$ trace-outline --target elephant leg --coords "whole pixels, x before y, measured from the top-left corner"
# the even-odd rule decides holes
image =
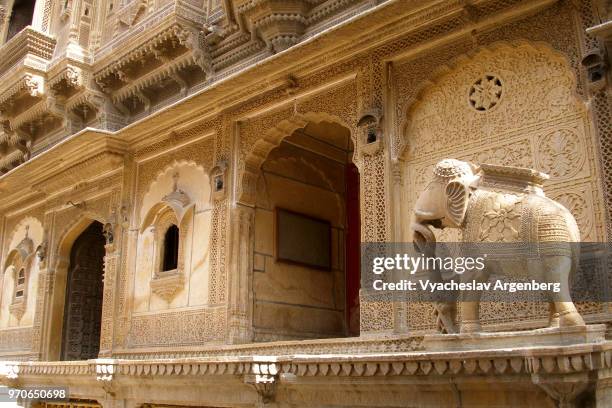
[[[550,327],[582,326],[586,324],[577,310],[571,298],[569,287],[569,276],[572,269],[572,259],[567,256],[550,256],[543,258],[544,277],[546,282],[555,283],[559,283],[559,292],[548,291],[551,301],[551,311],[554,311],[551,316]]]
[[[472,333],[481,331],[481,327],[479,317],[479,311],[480,301],[466,301],[461,303],[461,320],[460,333]]]
[[[481,328],[479,315],[480,299],[481,299],[482,291],[477,291],[476,290],[466,293],[462,293],[461,310],[461,316],[460,333],[469,333],[480,332]],[[473,277],[476,283],[484,283],[488,281],[489,277],[489,273],[485,271],[482,271]],[[468,280],[467,275],[465,280]]]

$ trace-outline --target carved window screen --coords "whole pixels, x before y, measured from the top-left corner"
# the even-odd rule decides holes
[[[25,294],[26,273],[24,268],[21,268],[18,272],[16,277],[15,284],[14,296],[14,300],[17,301],[23,298]]]

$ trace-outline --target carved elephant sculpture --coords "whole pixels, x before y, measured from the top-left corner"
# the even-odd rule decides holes
[[[461,241],[469,243],[531,243],[539,246],[551,244],[552,250],[543,252],[536,266],[526,263],[522,266],[526,276],[538,276],[549,282],[561,282],[561,292],[550,294],[550,327],[585,325],[570,297],[568,283],[570,276],[577,267],[578,252],[577,245],[571,243],[580,241],[579,230],[575,219],[565,207],[544,195],[542,184],[549,176],[530,169],[483,164],[479,166],[466,162],[450,159],[441,160],[434,168],[432,179],[415,203],[411,233],[413,241],[418,246],[425,242],[436,242],[431,228],[460,228],[463,237]],[[477,332],[481,330],[479,315],[480,293],[466,301],[460,301],[461,313],[460,332]],[[439,329],[444,332],[456,332],[454,325],[457,302],[448,302],[437,307]],[[488,267],[474,278],[485,283],[492,273]]]

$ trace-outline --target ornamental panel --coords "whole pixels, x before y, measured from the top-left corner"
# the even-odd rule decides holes
[[[606,239],[602,191],[597,181],[600,177],[596,154],[595,140],[590,131],[588,115],[583,102],[575,96],[576,82],[566,57],[542,43],[515,42],[497,44],[457,58],[453,63],[443,67],[429,84],[423,88],[407,112],[402,144],[404,148],[402,156],[405,161],[402,195],[404,219],[408,218],[416,198],[430,178],[432,166],[442,158],[453,158],[475,162],[535,168],[549,174],[551,178],[545,185],[545,192],[568,207],[575,216],[581,231],[583,241],[602,241]],[[514,304],[510,307],[483,304],[481,313],[489,325],[515,325],[520,319],[522,326],[539,325],[544,311],[540,304]],[[414,328],[432,328],[433,320],[411,311],[416,305],[408,305],[408,326]],[[435,232],[438,240],[455,241],[461,238],[457,231],[439,231]],[[586,312],[601,310],[584,307]]]

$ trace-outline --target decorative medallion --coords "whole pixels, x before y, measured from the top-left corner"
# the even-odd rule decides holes
[[[554,178],[562,178],[571,176],[577,173],[582,167],[584,160],[584,152],[579,145],[578,137],[576,133],[569,129],[560,129],[551,132],[541,138],[538,151],[539,158],[538,163],[540,170],[545,172]]]
[[[469,103],[475,110],[483,112],[489,110],[498,104],[502,95],[502,85],[501,81],[497,76],[489,74],[485,74],[472,85],[469,92]]]

